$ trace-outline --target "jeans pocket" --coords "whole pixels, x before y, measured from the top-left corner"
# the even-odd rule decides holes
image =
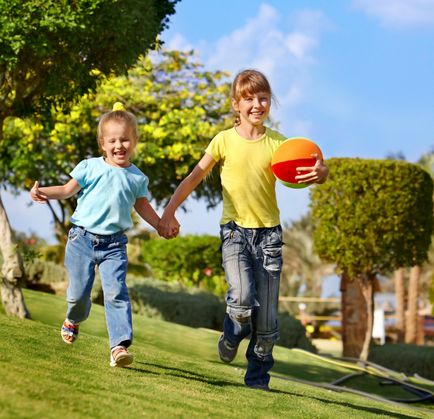
[[[237,229],[230,226],[227,224],[222,226],[220,236],[221,234],[222,250],[226,250],[231,249],[235,252],[239,252],[243,251],[246,245],[246,242],[244,238],[242,233]]]
[[[263,250],[264,258],[263,267],[268,271],[276,272],[280,272],[282,268],[282,253],[280,248],[264,248]]]
[[[68,235],[68,241],[72,242],[76,240],[78,237],[80,233],[80,231],[77,227],[73,227],[69,230]]]
[[[282,268],[282,231],[280,226],[278,226],[269,230],[268,236],[264,242],[262,247],[263,255],[263,266],[267,271],[274,272],[280,272]]]

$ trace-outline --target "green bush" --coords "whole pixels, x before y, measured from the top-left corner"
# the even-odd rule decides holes
[[[279,313],[279,319],[280,339],[277,345],[289,348],[299,348],[311,352],[317,352],[316,348],[306,336],[306,331],[304,327],[301,322],[290,315],[286,313]]]
[[[25,262],[25,270],[27,277],[27,282],[31,284],[40,283],[48,284],[55,282],[63,282],[68,280],[67,272],[65,267],[56,263],[49,261],[45,261],[38,259],[34,259],[33,261]]]
[[[129,291],[132,304],[133,312],[153,318],[157,318],[191,327],[202,327],[221,331],[225,314],[226,306],[223,300],[208,292],[196,289],[187,288],[181,284],[173,282],[169,283],[148,278],[141,279],[129,276],[127,281],[129,286]],[[290,348],[296,347],[315,352],[315,348],[306,336],[304,328],[299,321],[287,314],[280,313],[279,319],[281,338],[277,344]],[[94,301],[102,305],[102,290]]]
[[[39,247],[38,251],[40,255],[41,260],[45,261],[49,261],[62,265],[64,260],[65,250],[65,245],[63,244],[57,244],[55,245],[44,245]]]
[[[153,277],[165,281],[175,281],[187,286],[196,286],[220,296],[225,294],[227,287],[221,262],[220,241],[219,237],[207,235],[187,235],[171,240],[153,239],[143,242],[142,251],[144,262],[151,266]]]
[[[167,283],[150,279],[140,279],[128,277],[129,290],[133,311],[140,314],[155,318],[160,318],[168,321],[193,327],[201,327],[219,330],[222,326],[225,313],[225,303],[213,294],[201,290],[188,288],[178,283]]]
[[[412,375],[417,374],[427,379],[434,380],[434,347],[405,344],[388,344],[381,346],[372,346],[368,360],[398,372],[402,372],[408,375]]]

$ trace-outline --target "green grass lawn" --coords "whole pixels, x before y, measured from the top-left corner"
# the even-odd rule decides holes
[[[252,390],[243,385],[245,362],[243,354],[246,346],[242,345],[238,356],[233,364],[227,365],[220,362],[216,353],[217,332],[203,329],[196,329],[134,315],[135,342],[131,348],[136,360],[129,368],[117,369],[109,368],[109,350],[102,306],[93,305],[90,319],[81,325],[80,338],[71,346],[64,344],[60,337],[59,329],[64,317],[66,303],[62,297],[25,290],[26,302],[34,320],[23,320],[7,317],[0,310],[0,418],[53,418],[122,417],[126,418],[147,417],[175,417],[298,418],[415,418],[434,417],[434,410],[428,410],[432,405],[411,406],[374,400],[355,394],[332,391],[296,381],[307,380],[317,384],[330,382],[351,372],[349,368],[328,363],[300,352],[279,347],[275,349],[276,364],[271,382],[272,392]],[[355,384],[359,379],[344,384],[370,392],[379,385],[367,376],[365,381]],[[388,388],[375,391],[382,396],[403,396],[403,390]]]

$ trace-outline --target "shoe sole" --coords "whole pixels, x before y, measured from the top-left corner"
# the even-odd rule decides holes
[[[231,363],[235,358],[236,357],[238,348],[236,348],[232,358],[225,358],[222,354],[220,350],[220,345],[224,345],[224,338],[222,334],[219,339],[217,347],[218,351],[218,354],[220,358],[220,360],[226,363]]]
[[[134,358],[132,354],[126,354],[122,355],[119,355],[116,360],[111,360],[110,365],[112,367],[116,367],[121,368],[129,365],[133,362]]]

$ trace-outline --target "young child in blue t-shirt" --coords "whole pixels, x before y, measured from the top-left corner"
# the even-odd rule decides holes
[[[112,111],[102,115],[98,127],[97,139],[103,157],[85,159],[79,163],[70,174],[72,178],[64,185],[45,187],[40,187],[36,181],[30,192],[32,199],[37,202],[44,203],[51,199],[66,199],[79,192],[76,211],[71,215],[71,220],[74,225],[69,231],[65,254],[65,265],[68,271],[69,281],[67,292],[67,307],[66,318],[61,328],[61,336],[65,343],[71,344],[78,338],[79,324],[88,318],[91,306],[91,291],[95,276],[95,266],[99,268],[104,295],[104,304],[111,351],[110,358],[110,366],[124,367],[133,361],[133,355],[126,349],[133,343],[131,306],[126,281],[128,259],[126,250],[127,238],[124,232],[132,226],[131,211],[133,206],[141,217],[157,230],[160,219],[149,203],[148,178],[130,160],[137,145],[139,136],[137,122],[134,115],[126,111],[122,104],[116,103]],[[174,227],[167,238],[175,236],[178,230]]]

